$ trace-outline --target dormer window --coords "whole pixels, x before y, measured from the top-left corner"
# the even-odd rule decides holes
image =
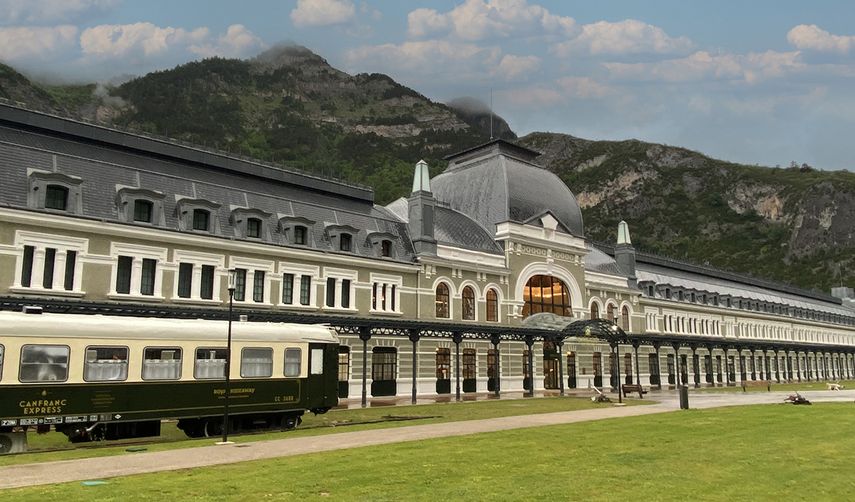
[[[133,220],[136,222],[152,223],[153,211],[153,203],[148,200],[138,199],[134,201]]]
[[[247,237],[252,238],[261,238],[262,221],[257,218],[247,218]]]
[[[118,210],[119,219],[126,222],[149,224],[163,226],[165,222],[163,208],[163,193],[146,189],[116,185],[117,197],[116,201]]]
[[[352,251],[352,235],[346,233],[342,233],[339,237],[339,251],[350,252]]]
[[[218,212],[220,204],[210,201],[202,199],[192,199],[176,196],[177,202],[177,213],[179,220],[179,230],[216,234],[220,233]]]
[[[300,245],[307,245],[307,227],[301,225],[297,225],[293,227],[293,244]]]
[[[82,179],[57,172],[52,172],[29,169],[28,173],[29,181],[28,206],[32,208],[60,211],[76,214],[80,214],[82,209],[82,200],[81,191]]]
[[[392,242],[389,240],[383,240],[381,243],[381,256],[386,257],[390,257],[392,252]]]
[[[375,256],[390,258],[395,258],[395,251],[394,240],[397,236],[388,232],[372,232],[368,234],[368,242],[371,246]]]
[[[203,209],[194,209],[192,215],[192,229],[199,231],[209,231],[210,223],[210,211]]]
[[[45,208],[64,211],[67,209],[69,192],[68,188],[64,186],[51,184],[46,187],[45,192]]]

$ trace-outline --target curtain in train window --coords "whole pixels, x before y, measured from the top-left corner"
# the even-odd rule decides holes
[[[227,348],[209,348],[197,348],[196,353],[194,371],[194,378],[201,379],[225,378],[225,368],[227,356]]]
[[[182,355],[180,348],[163,348],[151,347],[153,348],[145,348],[142,375],[143,380],[176,380],[180,378],[181,374]]]
[[[243,348],[241,358],[241,377],[249,378],[254,377],[268,377],[272,376],[273,357],[273,352],[272,348],[260,347],[262,348]]]
[[[123,381],[127,379],[128,371],[128,348],[124,347],[102,347],[90,346],[86,348],[84,371],[84,381]]]
[[[284,375],[287,377],[299,377],[301,370],[301,349],[297,348],[288,348],[285,352]]]
[[[21,352],[20,377],[20,382],[37,382],[66,381],[68,377],[68,365],[70,349],[66,346],[50,345],[24,345]]]

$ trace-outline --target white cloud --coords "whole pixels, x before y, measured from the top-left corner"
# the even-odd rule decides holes
[[[240,24],[236,24],[228,27],[227,32],[216,40],[216,43],[207,43],[199,45],[191,45],[189,48],[190,52],[205,57],[217,56],[224,57],[243,57],[257,53],[266,46],[262,40],[244,26]]]
[[[445,13],[441,13],[433,9],[420,8],[411,12],[408,16],[408,34],[413,37],[424,37],[432,34],[450,31],[455,37],[462,40],[473,41],[514,36],[523,36],[540,34],[545,32],[556,33],[569,36],[576,31],[576,21],[570,17],[554,15],[540,5],[530,4],[525,0],[468,0]]]
[[[804,70],[807,66],[801,61],[800,52],[783,52],[769,51],[761,53],[737,54],[714,54],[704,51],[698,51],[686,57],[649,63],[603,63],[613,77],[623,79],[680,82],[708,80],[727,80],[742,81],[752,84],[766,79],[779,77],[795,72]]]
[[[441,40],[406,42],[400,45],[388,44],[355,48],[345,52],[345,58],[349,65],[371,69],[380,67],[390,69],[396,69],[428,75],[460,69],[464,66],[481,68],[495,65],[498,60],[499,52],[498,48],[484,48],[473,44],[457,43]]]
[[[525,87],[500,91],[498,95],[501,101],[518,108],[541,109],[551,108],[565,105],[575,100],[589,101],[615,95],[616,89],[606,84],[589,77],[567,76],[546,84],[537,84]]]
[[[628,19],[620,22],[610,22],[602,21],[581,26],[581,32],[578,36],[554,45],[551,50],[560,57],[566,57],[574,53],[585,52],[592,54],[640,54],[644,53],[665,54],[684,52],[692,48],[692,43],[687,37],[671,37],[660,28],[637,20]]]
[[[787,37],[789,43],[798,49],[825,52],[835,52],[843,54],[847,54],[851,48],[855,47],[855,36],[834,35],[820,28],[816,25],[806,25],[802,24],[793,28],[788,32]]]
[[[52,27],[0,27],[0,60],[11,62],[26,62],[33,59],[44,60],[54,59],[61,54],[77,48],[77,27],[69,25],[63,25]]]
[[[600,98],[608,96],[614,93],[615,89],[608,85],[597,81],[593,78],[587,77],[570,76],[558,79],[556,83],[564,94],[573,98],[582,99]]]
[[[90,17],[96,13],[108,11],[119,4],[119,0],[0,0],[0,24],[29,23],[41,24],[59,22],[67,23],[72,20]]]
[[[84,55],[100,57],[115,58],[134,56],[140,56],[151,57],[181,48],[203,44],[210,35],[208,28],[204,27],[190,31],[180,28],[160,27],[148,22],[122,25],[101,25],[86,29],[81,35],[80,44]]]
[[[294,25],[300,27],[325,26],[346,23],[354,18],[356,11],[354,4],[348,0],[298,0],[297,7],[291,11],[290,16]]]
[[[504,55],[500,61],[494,73],[508,80],[512,80],[518,77],[526,75],[536,71],[540,68],[541,62],[541,58],[533,56]]]

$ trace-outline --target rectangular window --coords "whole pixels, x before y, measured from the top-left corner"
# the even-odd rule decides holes
[[[436,351],[436,378],[439,380],[446,380],[450,379],[450,348],[438,348]]]
[[[351,281],[347,279],[342,279],[341,302],[341,308],[350,308],[350,287]]]
[[[191,263],[179,263],[178,286],[178,297],[183,298],[190,298],[192,289],[192,278],[194,265]]]
[[[144,358],[142,372],[142,378],[145,380],[178,380],[181,376],[181,348],[155,348],[146,348],[144,352]]]
[[[340,251],[350,252],[352,249],[352,235],[344,233],[339,235],[340,245]]]
[[[22,287],[30,287],[32,279],[32,271],[34,255],[34,246],[24,246],[22,265],[21,283]]]
[[[241,356],[241,377],[247,378],[260,377],[268,377],[272,376],[273,359],[273,348],[243,348]]]
[[[117,269],[116,288],[116,293],[130,294],[131,277],[133,261],[133,258],[129,256],[119,256]]]
[[[204,231],[209,231],[209,224],[210,214],[207,210],[195,209],[193,212],[193,217],[192,226],[193,230]]]
[[[247,272],[246,269],[239,269],[235,269],[235,283],[234,300],[239,301],[244,301],[246,297],[246,276]]]
[[[74,278],[76,265],[77,251],[70,250],[66,252],[66,259],[64,275],[64,280],[63,289],[70,291],[74,289]]]
[[[463,354],[463,379],[475,379],[477,375],[476,356],[476,349],[464,349]]]
[[[2,381],[3,368],[4,358],[4,346],[0,344],[0,381]]]
[[[374,347],[372,355],[372,380],[377,381],[393,381],[396,379],[397,367],[397,352],[395,348],[389,347]]]
[[[310,374],[315,375],[319,375],[323,374],[323,364],[324,360],[323,355],[323,349],[313,348],[311,351],[310,370]]]
[[[262,221],[256,218],[249,218],[247,221],[247,237],[252,238],[260,238],[261,236]]]
[[[303,226],[294,226],[294,244],[299,245],[305,245],[307,241],[307,228]]]
[[[390,300],[391,311],[396,312],[397,312],[396,305],[396,285],[392,285],[391,287]]]
[[[90,346],[86,348],[85,356],[84,375],[84,381],[123,381],[127,379],[128,373],[128,347],[100,347]]]
[[[293,304],[293,297],[294,275],[295,274],[285,273],[283,274],[282,289],[282,303],[288,305]]]
[[[194,378],[199,379],[217,379],[225,377],[225,369],[227,357],[227,348],[196,348],[195,354]]]
[[[52,248],[46,248],[45,251],[43,280],[43,287],[50,290],[53,286],[54,272],[54,268],[56,256],[56,249]]]
[[[254,273],[253,288],[253,302],[264,302],[265,272],[256,270]]]
[[[21,382],[62,382],[67,380],[68,374],[68,365],[70,349],[68,346],[52,345],[23,345],[21,352],[21,358],[19,378]]]
[[[49,209],[66,210],[69,190],[66,187],[58,185],[49,185],[46,187],[45,198],[45,208]]]
[[[498,351],[494,349],[488,349],[487,354],[487,376],[491,379],[495,379],[498,375]]]
[[[335,307],[335,292],[336,278],[328,278],[326,286],[326,301],[325,303],[327,307]]]
[[[341,382],[346,382],[349,380],[350,354],[349,347],[345,346],[339,346],[338,363],[338,380]],[[0,346],[0,356],[2,356],[2,346]]]
[[[311,281],[312,279],[310,275],[302,275],[300,285],[300,304],[306,306],[310,305],[311,297]]]
[[[297,348],[289,348],[285,350],[284,376],[289,377],[299,377],[301,370],[301,349]]]
[[[154,290],[156,270],[156,266],[157,260],[145,258],[142,261],[142,270],[140,286],[140,294],[150,296],[154,295]]]
[[[133,217],[134,221],[139,222],[152,223],[153,203],[150,201],[138,199],[134,201],[134,212]]]
[[[214,287],[214,277],[215,267],[211,265],[202,265],[201,270],[200,293],[200,298],[209,300],[213,299]]]

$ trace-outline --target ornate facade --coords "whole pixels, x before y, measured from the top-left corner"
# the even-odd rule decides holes
[[[417,337],[413,340],[381,329],[361,337],[344,331],[340,368],[341,396],[355,397],[363,391],[363,370],[369,396],[448,393],[456,381],[465,393],[616,385],[618,371],[627,382],[666,386],[679,380],[700,385],[725,385],[748,379],[839,378],[855,374],[855,313],[848,288],[837,290],[837,297],[635,252],[624,223],[614,246],[594,245],[586,239],[581,212],[573,194],[559,178],[536,164],[537,152],[499,140],[450,156],[447,170],[431,180],[425,163],[416,165],[412,194],[385,207],[374,205],[372,190],[259,162],[0,104],[0,306],[13,309],[29,302],[59,309],[120,314],[127,309],[159,315],[180,310],[183,316],[222,310],[228,305],[227,270],[236,269],[234,306],[250,320],[283,318],[316,322],[358,318],[381,328],[405,321],[454,325],[457,332],[527,328],[546,330],[549,322],[603,318],[644,339],[644,345],[626,346],[613,355],[608,343],[582,338],[568,338],[561,348],[547,340],[529,344],[522,338]],[[0,378],[16,378],[16,371],[4,371]],[[661,350],[679,339],[670,354]]]

